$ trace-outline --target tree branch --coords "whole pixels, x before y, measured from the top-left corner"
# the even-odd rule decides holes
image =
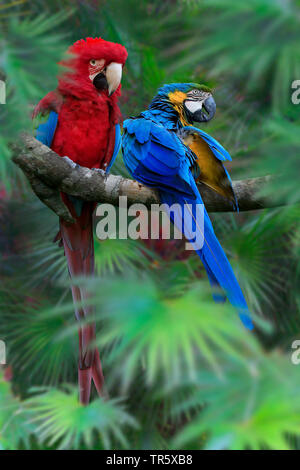
[[[114,175],[106,175],[100,170],[93,170],[76,165],[67,158],[62,158],[46,146],[37,141],[34,137],[27,134],[21,134],[21,145],[13,145],[13,160],[23,171],[27,177],[33,190],[40,199],[59,216],[70,222],[74,220],[60,197],[60,191],[79,197],[85,200],[118,205],[119,196],[127,196],[128,204],[137,203],[142,203],[149,207],[153,203],[160,203],[157,192],[146,187],[135,181]],[[270,179],[270,176],[233,182],[233,188],[239,204],[240,211],[245,211],[273,207],[272,201],[260,199],[257,195]],[[200,183],[198,186],[205,205],[209,212],[229,212],[233,210],[232,203]]]

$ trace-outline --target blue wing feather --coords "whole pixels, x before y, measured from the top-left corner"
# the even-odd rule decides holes
[[[129,172],[139,181],[143,184],[160,189],[164,189],[168,188],[172,192],[175,187],[177,191],[189,196],[193,197],[190,187],[189,181],[188,166],[185,157],[185,147],[177,136],[171,134],[161,126],[143,118],[129,120],[124,121],[123,152],[124,162]],[[141,136],[145,136],[140,129],[145,125],[147,129],[148,140],[140,144]]]
[[[123,122],[125,131],[123,148],[125,148],[133,153],[137,166],[141,160],[147,160],[143,163],[151,169],[154,165],[159,165],[160,171],[164,172],[171,169],[179,168],[181,162],[185,160],[185,150],[183,145],[179,138],[175,135],[171,135],[168,131],[161,126],[154,123],[146,119],[141,118],[139,119],[129,119]],[[145,125],[147,132],[143,133],[142,129]],[[126,153],[124,159],[126,164]],[[130,168],[131,171],[136,168]],[[140,144],[137,147],[136,143]],[[151,153],[151,158],[148,157]],[[147,140],[144,139],[148,136]]]
[[[170,206],[177,203],[182,206],[188,202],[194,210],[197,204],[203,204],[202,199],[190,170],[191,165],[184,145],[174,132],[170,132],[162,126],[142,117],[125,121],[122,149],[125,164],[132,176],[143,184],[158,189],[162,201]],[[203,263],[213,290],[217,287],[225,293],[232,305],[236,307],[242,321],[247,328],[252,329],[253,327],[246,302],[226,255],[216,237],[208,215],[204,207],[204,243],[202,249],[197,249],[197,253]],[[213,152],[220,161],[231,159],[227,151],[214,139],[199,129],[189,126],[184,129],[199,133],[208,144]],[[189,238],[191,230],[195,231],[195,220],[184,215],[184,220],[181,219],[179,229]],[[224,298],[219,290],[214,292],[214,300],[223,302]],[[174,215],[170,215],[172,222],[176,223]]]
[[[49,114],[48,120],[44,123],[40,124],[37,128],[36,133],[36,139],[45,145],[49,147],[51,147],[58,121],[58,113],[51,111]]]
[[[119,124],[116,124],[115,127],[115,142],[114,149],[113,153],[112,158],[108,166],[107,167],[106,172],[107,174],[110,170],[117,157],[118,154],[121,147],[122,141],[121,129]]]

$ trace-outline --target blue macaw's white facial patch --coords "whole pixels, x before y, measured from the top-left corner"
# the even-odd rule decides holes
[[[196,101],[186,100],[184,103],[185,106],[192,114],[196,112],[197,111],[202,109],[202,101]]]

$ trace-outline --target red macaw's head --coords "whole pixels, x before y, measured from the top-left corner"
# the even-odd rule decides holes
[[[79,98],[86,99],[96,97],[100,95],[111,97],[114,95],[114,99],[120,94],[122,70],[128,55],[125,47],[119,44],[107,41],[101,38],[88,38],[79,40],[72,45],[68,50],[69,57],[68,57],[60,63],[66,68],[59,80],[58,90],[64,94],[70,94]]]

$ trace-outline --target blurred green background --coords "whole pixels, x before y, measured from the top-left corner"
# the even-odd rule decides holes
[[[0,5],[0,79],[6,77],[8,104],[0,106],[0,339],[6,341],[8,365],[0,370],[0,449],[175,449],[300,449],[300,366],[292,363],[292,342],[300,337],[299,290],[299,205],[300,107],[291,103],[292,82],[300,77],[300,2],[289,0],[251,0],[244,2],[229,0],[103,1],[5,0]],[[98,340],[111,399],[105,403],[95,397],[88,407],[78,404],[76,381],[77,336],[65,259],[62,250],[52,243],[58,224],[57,217],[34,196],[22,173],[10,162],[11,144],[22,130],[31,131],[30,112],[39,99],[56,86],[57,64],[67,46],[79,38],[98,35],[125,45],[129,54],[124,74],[121,107],[124,118],[138,113],[146,107],[160,85],[176,81],[192,81],[207,84],[213,88],[217,106],[216,118],[204,130],[217,138],[234,157],[229,169],[233,180],[279,173],[281,182],[271,182],[264,192],[274,200],[286,204],[277,208],[237,214],[211,214],[216,232],[231,261],[254,316],[256,328],[254,333],[246,332],[230,305],[219,306],[213,303],[201,263],[195,255],[186,256],[179,241],[146,242],[127,240],[95,241],[97,277],[85,281],[93,295],[99,332]],[[120,154],[112,172],[127,175]]]

